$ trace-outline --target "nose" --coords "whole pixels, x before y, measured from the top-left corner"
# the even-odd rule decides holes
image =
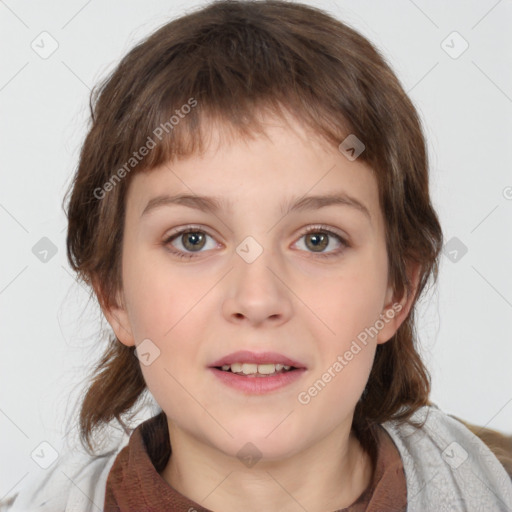
[[[264,250],[256,260],[249,263],[236,254],[234,258],[234,268],[228,275],[226,286],[226,293],[222,308],[223,315],[230,322],[255,326],[267,324],[271,326],[277,326],[287,322],[292,317],[293,307],[291,300],[292,293],[286,284],[283,271],[271,256],[270,252]]]

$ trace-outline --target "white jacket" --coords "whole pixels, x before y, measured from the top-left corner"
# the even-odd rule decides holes
[[[407,490],[408,512],[512,512],[512,481],[502,465],[486,445],[461,423],[434,405],[420,408],[411,418],[421,422],[427,414],[425,425],[419,431],[408,425],[399,425],[394,422],[387,422],[382,425],[393,439],[402,458],[406,479]],[[0,512],[98,512],[103,509],[106,481],[110,470],[119,451],[128,443],[129,435],[118,431],[110,440],[111,450],[103,455],[92,458],[84,453],[64,456],[53,467],[33,475],[31,481],[26,483],[12,505],[0,508]]]

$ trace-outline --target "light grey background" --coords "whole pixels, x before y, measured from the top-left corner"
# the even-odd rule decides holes
[[[31,456],[46,441],[60,453],[70,417],[88,369],[104,347],[97,339],[108,330],[93,302],[87,306],[87,291],[75,283],[64,253],[66,221],[61,201],[77,162],[79,148],[87,127],[89,90],[140,39],[171,18],[205,2],[67,0],[51,2],[0,0],[0,44],[2,59],[0,68],[1,148],[0,222],[2,238],[0,273],[1,351],[0,364],[0,498],[20,487],[27,475],[42,470]],[[458,250],[458,261],[443,256],[438,288],[427,295],[418,312],[418,329],[423,355],[433,377],[433,400],[445,411],[472,422],[512,433],[512,349],[510,323],[512,316],[512,148],[512,38],[512,1],[353,1],[313,1],[305,2],[326,9],[371,39],[392,65],[421,114],[429,144],[432,195],[448,242],[455,236],[468,249],[465,255],[450,244],[448,251]],[[57,252],[43,263],[32,249],[45,236],[53,243]],[[40,53],[51,50],[51,44],[59,44],[54,54],[42,59]],[[458,56],[466,40],[470,47]]]

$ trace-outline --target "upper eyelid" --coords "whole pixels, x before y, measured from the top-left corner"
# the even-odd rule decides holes
[[[211,234],[208,230],[203,227],[194,225],[190,225],[188,226],[182,227],[164,235],[164,241],[166,241],[188,232],[202,232],[211,237],[212,238],[217,238]]]

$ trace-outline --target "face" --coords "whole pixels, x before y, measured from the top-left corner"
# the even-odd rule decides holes
[[[269,460],[289,456],[316,445],[335,429],[350,429],[354,410],[368,380],[377,344],[389,340],[403,319],[407,309],[398,312],[388,281],[384,222],[379,206],[377,183],[370,169],[361,160],[349,161],[337,148],[325,145],[291,119],[289,124],[268,119],[267,137],[216,144],[222,132],[215,132],[210,149],[202,156],[194,156],[134,175],[128,192],[122,252],[122,288],[118,298],[119,306],[106,313],[121,343],[138,346],[142,372],[150,392],[167,415],[171,432],[182,432],[209,448],[233,456],[249,441]],[[264,362],[292,366],[290,370]],[[237,375],[240,370],[259,374]]]

